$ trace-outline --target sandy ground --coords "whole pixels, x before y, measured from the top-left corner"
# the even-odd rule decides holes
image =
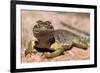
[[[22,41],[21,43],[22,47],[21,51],[22,49],[21,55],[22,53],[21,57],[22,59],[22,63],[29,62],[41,62],[56,61],[62,61],[77,60],[85,60],[90,58],[90,48],[86,49],[88,50],[82,50],[84,49],[74,47],[70,50],[64,52],[64,55],[59,56],[57,57],[51,58],[47,58],[40,53],[29,55],[28,54],[25,58],[24,53],[24,52],[27,47],[27,42],[28,44],[29,40],[31,40],[33,35],[32,33],[32,29],[34,25],[35,25],[37,20],[47,21],[47,20],[51,21],[53,26],[54,26],[55,30],[58,29],[72,30],[64,26],[60,23],[61,21],[75,28],[89,33],[90,31],[90,18],[88,13],[72,13],[68,12],[70,13],[65,12],[67,13],[61,12],[63,13],[59,12],[54,12],[38,11],[31,11],[23,10],[21,11],[22,21],[22,32],[21,32],[22,34],[21,39],[22,37]],[[75,32],[74,30],[73,32]]]

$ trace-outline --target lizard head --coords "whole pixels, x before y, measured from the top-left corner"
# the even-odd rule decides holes
[[[46,21],[44,22],[40,20],[39,19],[36,23],[36,25],[34,25],[33,30],[34,37],[35,35],[36,37],[39,36],[43,36],[48,35],[48,36],[54,33],[54,29],[53,26],[52,26],[50,21]]]
[[[33,33],[34,37],[38,40],[36,41],[35,42],[35,49],[36,47],[41,48],[50,48],[51,44],[55,42],[54,35],[54,30],[53,26],[52,26],[50,21],[46,21],[44,22],[40,20],[38,20],[34,26],[33,29]]]

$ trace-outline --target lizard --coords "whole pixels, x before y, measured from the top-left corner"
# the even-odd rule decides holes
[[[90,46],[88,45],[89,43],[86,38],[81,37],[78,35],[76,35],[76,34],[66,30],[61,29],[55,30],[53,26],[52,26],[50,21],[46,21],[44,22],[40,20],[39,21],[38,19],[37,24],[34,25],[33,30],[33,36],[34,34],[33,39],[32,41],[31,39],[28,45],[28,47],[25,51],[25,56],[29,54],[31,55],[32,53],[43,52],[47,52],[45,53],[44,53],[47,58],[55,57],[63,54],[64,52],[65,51],[70,49],[75,46],[76,47],[84,49],[86,49]]]

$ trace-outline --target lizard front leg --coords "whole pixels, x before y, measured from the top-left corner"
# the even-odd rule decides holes
[[[37,53],[37,52],[34,48],[34,44],[35,46],[34,41],[29,41],[27,49],[25,51],[25,55],[26,57],[29,53],[31,57],[32,52],[33,53]]]
[[[57,43],[53,43],[55,44],[51,45],[51,48],[55,49],[55,51],[51,53],[47,53],[46,56],[46,57],[50,58],[51,57],[55,57],[63,54],[65,50],[67,50],[71,48],[72,44],[72,42],[68,41],[67,42],[63,44]]]
[[[58,56],[62,54],[63,54],[63,53],[65,49],[64,48],[60,48],[51,53],[47,53],[44,55],[48,58],[50,58]]]

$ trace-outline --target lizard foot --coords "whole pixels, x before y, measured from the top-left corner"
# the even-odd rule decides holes
[[[29,53],[31,57],[32,53],[36,54],[38,52],[35,50],[25,50],[25,58]]]

